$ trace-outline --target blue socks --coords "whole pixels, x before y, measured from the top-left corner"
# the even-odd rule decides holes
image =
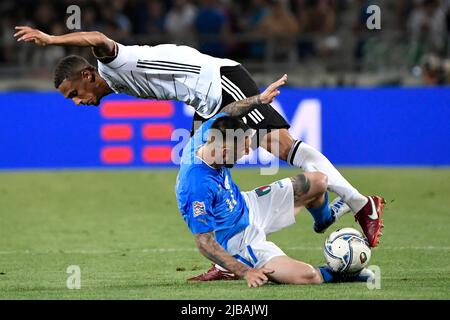
[[[322,206],[317,208],[307,208],[307,209],[311,214],[316,224],[321,225],[326,225],[330,223],[333,219],[332,213],[329,207],[328,202],[328,194],[326,191],[325,196],[325,200]]]
[[[332,282],[336,280],[335,277],[335,273],[331,271],[328,267],[326,267],[322,266],[324,267],[319,267],[319,269],[322,275],[324,282],[324,283],[328,283]]]
[[[321,273],[323,279],[323,283],[327,283],[350,282],[366,282],[371,280],[375,278],[375,275],[373,271],[366,268],[355,274],[351,274],[335,272],[331,270],[328,266],[322,266],[318,268]]]

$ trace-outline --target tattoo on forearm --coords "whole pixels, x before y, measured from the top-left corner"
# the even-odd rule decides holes
[[[222,112],[226,112],[230,114],[232,116],[237,116],[242,115],[246,113],[252,108],[256,106],[261,104],[260,94],[249,98],[231,103],[226,106],[222,109]]]
[[[202,254],[210,260],[215,263],[227,269],[237,275],[243,277],[249,268],[245,266],[227,253],[217,242],[214,238],[212,232],[207,234],[203,234],[196,237],[196,242],[199,249]]]
[[[294,193],[294,202],[296,202],[300,201],[301,196],[302,197],[309,192],[311,185],[309,179],[303,174],[299,174],[299,175],[292,177],[291,180],[293,185]]]

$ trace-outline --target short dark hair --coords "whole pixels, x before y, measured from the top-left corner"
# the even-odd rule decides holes
[[[250,134],[249,133],[250,127],[246,124],[240,119],[236,117],[226,116],[222,116],[224,117],[217,118],[212,124],[210,128],[214,132],[219,134],[219,136],[223,141],[227,141],[227,134],[233,133],[232,134],[236,144],[237,137],[244,137]]]
[[[90,64],[87,60],[80,56],[74,55],[69,55],[69,56],[62,58],[58,63],[55,69],[54,74],[54,82],[55,88],[58,88],[64,80],[70,78],[74,76],[79,72],[84,69],[90,69],[95,70],[95,67]]]

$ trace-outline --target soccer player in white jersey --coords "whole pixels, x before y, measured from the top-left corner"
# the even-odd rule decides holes
[[[78,105],[99,105],[102,98],[111,93],[124,93],[144,99],[173,100],[183,101],[195,109],[195,113],[192,132],[203,122],[217,114],[228,104],[258,95],[259,89],[245,68],[237,62],[227,59],[221,59],[206,55],[190,47],[165,44],[154,46],[128,46],[117,43],[100,32],[75,32],[59,36],[48,35],[39,30],[24,26],[19,26],[14,36],[20,41],[33,42],[39,45],[54,45],[84,47],[90,47],[98,62],[97,69],[80,56],[69,56],[61,60],[56,67],[54,76],[55,86],[62,94]],[[261,146],[281,159],[308,172],[324,172],[328,177],[328,190],[337,193],[341,198],[333,204],[338,208],[346,203],[350,207],[372,247],[377,247],[381,233],[384,198],[377,196],[364,196],[345,179],[324,155],[306,143],[295,139],[288,132],[289,124],[274,108],[259,101],[242,119],[248,126],[256,131],[256,146]],[[315,232],[322,232],[339,217],[339,212],[346,212],[337,210],[335,215],[329,221],[315,222],[314,227]],[[219,269],[213,269],[208,274],[200,276],[197,280],[211,280],[222,277]]]

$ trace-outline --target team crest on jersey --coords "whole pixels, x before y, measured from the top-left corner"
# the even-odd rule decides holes
[[[265,185],[267,186],[258,187],[260,188],[255,189],[256,194],[260,197],[265,195],[269,193],[270,193],[271,189],[271,186],[269,185]]]
[[[194,201],[193,204],[193,214],[194,218],[201,215],[205,215],[206,213],[205,206],[204,202],[196,201]]]

